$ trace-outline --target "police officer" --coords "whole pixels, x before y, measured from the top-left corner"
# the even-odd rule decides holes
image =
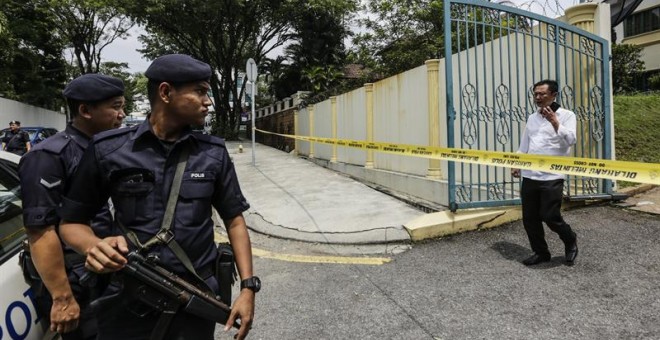
[[[32,261],[52,298],[52,302],[42,296],[38,297],[42,311],[49,317],[51,330],[62,334],[64,339],[87,339],[95,337],[96,333],[95,321],[85,306],[89,301],[88,291],[80,286],[78,278],[84,271],[84,258],[70,248],[63,248],[58,235],[58,226],[60,219],[56,211],[65,190],[70,184],[73,175],[92,135],[110,129],[119,127],[124,117],[124,86],[122,80],[112,77],[99,74],[86,74],[71,81],[64,90],[72,119],[65,129],[36,146],[20,160],[19,169],[23,201],[23,217],[28,236]],[[108,235],[112,220],[110,212],[106,206],[94,219],[92,223],[98,228],[99,232]]]
[[[9,124],[10,130],[6,133],[2,140],[3,149],[9,152],[22,156],[31,149],[31,146],[29,134],[25,131],[20,130],[20,121],[13,120]]]
[[[233,164],[222,139],[212,136],[193,133],[190,125],[202,125],[212,103],[207,95],[211,70],[209,65],[186,55],[173,54],[158,57],[145,72],[148,79],[148,94],[152,111],[144,123],[129,128],[110,131],[97,135],[81,161],[77,175],[63,203],[61,213],[65,221],[61,228],[63,239],[78,251],[87,255],[86,266],[91,272],[104,273],[120,270],[128,262],[123,255],[154,237],[160,231],[179,156],[185,149],[189,153],[174,211],[172,226],[168,233],[188,257],[197,275],[190,273],[179,255],[167,244],[159,243],[148,249],[149,253],[157,255],[162,265],[190,282],[194,282],[196,275],[218,295],[218,283],[211,270],[218,255],[214,241],[212,206],[218,211],[224,222],[235,256],[239,274],[242,279],[240,294],[234,302],[225,330],[238,318],[242,323],[236,338],[243,339],[247,335],[253,319],[255,295],[261,283],[253,274],[250,239],[242,212],[249,208],[239,186]],[[160,316],[158,312],[145,312],[129,301],[109,309],[103,309],[97,316],[99,320],[99,339],[145,339],[157,330]],[[178,312],[168,325],[164,339],[213,339],[215,323],[185,312]],[[115,207],[115,218],[127,235],[133,234],[137,240],[122,235],[103,238],[87,222],[110,195]]]

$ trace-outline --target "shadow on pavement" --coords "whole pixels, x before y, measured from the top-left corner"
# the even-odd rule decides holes
[[[532,255],[529,249],[520,245],[506,241],[500,241],[493,244],[490,248],[498,252],[501,256],[507,260],[517,262],[522,264],[521,262],[528,257]],[[528,267],[534,269],[547,269],[557,267],[563,265],[564,257],[562,256],[553,256],[550,262],[544,263],[538,265]]]

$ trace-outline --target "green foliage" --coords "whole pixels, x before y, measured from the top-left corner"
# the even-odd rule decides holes
[[[622,93],[634,90],[634,78],[644,71],[644,63],[641,59],[642,46],[626,44],[614,44],[612,47],[612,85],[615,93]]]
[[[656,91],[660,90],[660,73],[658,73],[648,78],[650,79],[648,79],[650,89]]]
[[[125,108],[125,112],[128,113],[134,111],[133,106],[133,97],[137,94],[136,87],[136,80],[128,71],[128,64],[124,62],[120,63],[114,62],[105,62],[100,65],[99,71],[100,73],[112,76],[119,78],[123,80],[125,89],[124,96],[126,101]]]
[[[423,64],[425,60],[440,57],[440,53],[444,47],[442,2],[437,0],[387,0],[383,1],[368,1],[364,8],[370,15],[358,20],[365,31],[357,35],[353,41],[354,46],[351,57],[354,62],[364,65],[375,73],[375,78],[384,77],[405,71]]]
[[[660,163],[660,122],[660,116],[658,113],[658,107],[660,107],[660,95],[656,94],[648,95],[620,95],[614,96],[614,121],[615,135],[616,157],[619,160],[637,162]],[[624,187],[636,185],[636,183],[618,181],[619,187]]]
[[[245,84],[239,88],[237,82],[248,58],[255,58],[261,74],[267,74],[270,80],[288,86],[301,84],[303,69],[324,65],[329,61],[335,62],[343,58],[343,39],[347,31],[342,22],[349,10],[356,7],[356,0],[329,1],[319,0],[314,1],[298,0],[279,1],[265,0],[233,0],[213,1],[191,0],[149,0],[138,2],[122,0],[121,5],[125,12],[144,26],[149,34],[140,38],[144,45],[143,53],[148,57],[153,58],[166,53],[187,53],[210,64],[215,71],[211,83],[216,112],[214,122],[218,129],[214,132],[229,139],[236,138],[243,105],[242,100],[245,90]],[[292,62],[285,63],[283,58],[267,62],[266,54],[288,41],[292,41],[290,57]],[[326,86],[330,76],[337,73],[328,73],[319,86]],[[269,94],[273,95],[280,92],[271,89]],[[289,67],[293,62],[298,65],[295,69]],[[296,88],[284,95],[289,95],[300,88]],[[324,39],[311,39],[321,35]]]
[[[660,163],[660,120],[660,116],[658,113],[658,107],[660,107],[660,95],[655,94],[653,95],[620,95],[614,96],[614,118],[616,153],[617,159],[629,161],[640,162]]]
[[[244,105],[240,102],[246,87],[237,88],[237,81],[239,74],[245,67],[246,60],[251,56],[258,64],[268,52],[284,43],[284,34],[289,28],[287,14],[296,9],[291,1],[252,0],[235,0],[213,1],[191,0],[184,1],[172,0],[149,0],[137,2],[128,0],[122,0],[121,5],[127,14],[144,25],[150,37],[141,37],[142,42],[146,43],[144,51],[149,58],[172,52],[189,54],[210,64],[215,71],[211,80],[216,112],[215,122],[218,129],[214,132],[230,139],[237,138],[239,117]]]
[[[374,80],[397,74],[424,64],[427,59],[444,58],[445,41],[443,1],[438,0],[385,0],[381,1],[368,1],[364,9],[370,14],[359,21],[364,30],[353,39],[354,45],[349,58],[354,62],[363,65],[373,73],[369,76]],[[499,27],[521,27],[528,24],[526,20],[514,15],[509,15],[498,11],[475,7],[461,13],[464,17],[460,25],[453,24],[450,28],[453,54],[507,34],[507,30]]]
[[[29,104],[58,111],[63,104],[61,90],[66,80],[66,68],[62,53],[64,42],[52,33],[60,23],[40,0],[26,1],[0,0],[0,24],[3,28],[0,35],[0,92],[4,97]]]
[[[71,48],[79,74],[100,72],[101,54],[104,48],[117,39],[125,39],[128,35],[128,30],[134,25],[112,2],[99,0],[41,0],[50,8],[50,12],[59,20],[55,30],[63,40],[67,42],[67,46]]]
[[[355,11],[358,7],[358,2],[351,0],[334,1],[330,4],[325,1],[320,1],[304,3],[297,12],[292,13],[292,33],[288,36],[292,42],[285,50],[286,59],[290,63],[281,79],[285,79],[285,84],[274,82],[275,86],[281,86],[275,92],[278,99],[293,93],[290,88],[295,86],[295,90],[302,90],[318,92],[324,91],[338,84],[343,75],[342,69],[346,63],[346,52],[344,41],[351,33],[346,23],[350,21]],[[281,91],[282,87],[287,89],[288,93]]]

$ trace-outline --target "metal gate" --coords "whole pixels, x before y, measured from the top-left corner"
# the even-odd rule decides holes
[[[559,83],[558,103],[575,113],[577,120],[577,143],[573,148],[573,156],[578,157],[610,159],[612,146],[610,104],[609,43],[604,39],[560,21],[522,10],[489,2],[469,0],[444,1],[446,91],[447,99],[448,147],[511,152],[517,151],[527,117],[536,110],[532,88],[534,83],[544,79],[556,79]],[[520,180],[512,177],[508,168],[448,162],[449,209],[519,204]],[[611,181],[584,177],[569,177],[565,186],[565,194],[571,198],[594,197],[611,194],[612,188]]]

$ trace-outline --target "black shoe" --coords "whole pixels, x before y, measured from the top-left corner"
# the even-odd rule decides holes
[[[527,266],[535,265],[541,263],[545,262],[549,262],[551,258],[550,255],[541,255],[535,254],[521,262]]]
[[[570,266],[574,265],[575,260],[578,254],[578,251],[577,240],[576,240],[570,244],[566,246],[565,251],[565,258],[566,264]]]

